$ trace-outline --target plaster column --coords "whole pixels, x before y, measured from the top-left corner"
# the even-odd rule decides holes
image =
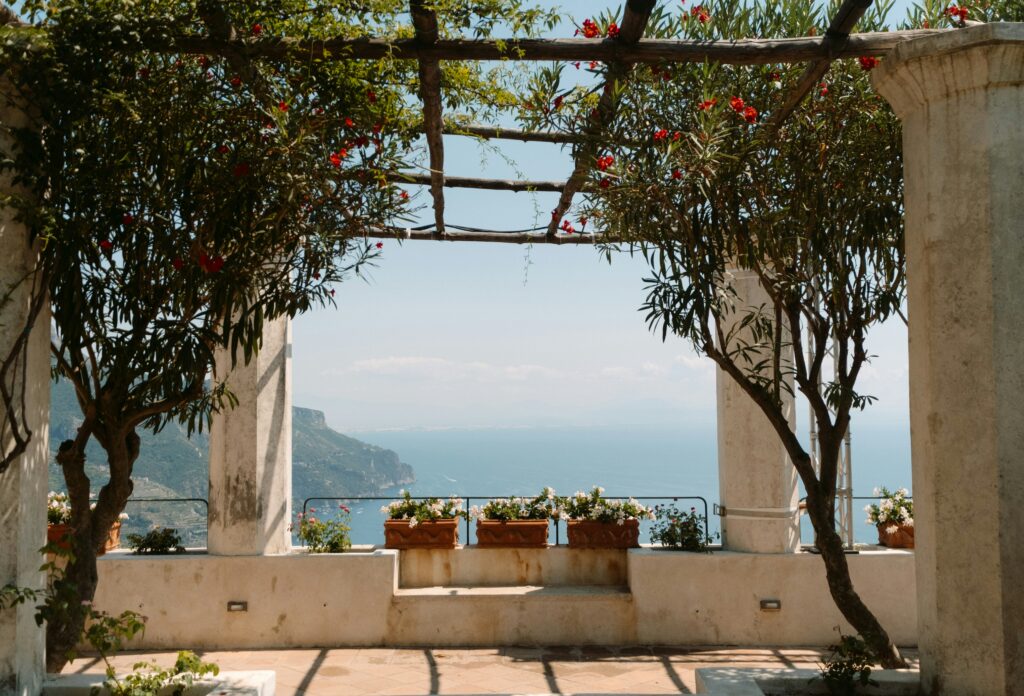
[[[716,373],[719,485],[719,498],[727,513],[722,518],[723,546],[729,550],[763,553],[785,553],[798,551],[799,545],[799,530],[797,474],[776,432],[763,412],[734,379],[720,369]],[[729,282],[735,293],[736,311],[722,328],[726,335],[750,312],[763,305],[771,312],[771,301],[752,270],[734,269]],[[793,395],[782,392],[792,429],[796,427]],[[783,360],[787,361],[786,353],[792,348],[783,347]],[[764,355],[770,356],[771,347],[766,345]],[[743,337],[742,331],[734,337],[734,341]]]
[[[216,416],[210,431],[210,463],[208,551],[218,555],[263,555],[288,553],[292,544],[290,535],[292,454],[291,321],[283,318],[264,324],[262,348],[246,366],[240,358],[233,369],[229,351],[220,351],[216,363],[216,379],[224,379],[239,401],[236,407]]]
[[[916,567],[922,683],[927,694],[973,695],[1024,694],[1024,419],[1024,24],[986,24],[900,44],[875,72],[873,83],[903,121],[909,328],[910,403],[916,535]]]
[[[45,558],[38,551],[46,542],[46,498],[48,478],[48,432],[50,399],[49,348],[49,313],[45,308],[37,318],[26,345],[25,360],[6,381],[11,393],[18,394],[24,386],[23,414],[31,436],[26,451],[0,475],[0,587],[7,584],[36,589],[45,588],[45,577],[38,571]],[[30,315],[31,286],[38,249],[31,244],[28,229],[16,220],[12,208],[0,208],[0,294],[8,300],[0,303],[0,357],[8,354]],[[44,630],[36,626],[34,602],[0,612],[0,694],[28,696],[40,693],[44,671]],[[5,80],[0,86],[0,151],[10,153],[9,127],[24,127],[28,121],[17,105],[9,103],[10,92]],[[9,424],[0,414],[0,446],[5,453],[13,447]],[[0,179],[0,193],[13,193],[10,174],[6,172]]]

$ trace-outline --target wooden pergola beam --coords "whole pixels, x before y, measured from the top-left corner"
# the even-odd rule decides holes
[[[444,132],[447,135],[459,135],[472,136],[484,139],[498,139],[513,140],[525,142],[538,142],[562,144],[576,142],[582,138],[570,134],[551,131],[532,131],[515,128],[508,128],[474,124],[446,124]]]
[[[445,206],[444,195],[445,177],[444,173],[443,124],[441,100],[441,74],[439,62],[436,58],[420,57],[419,65],[420,97],[423,105],[424,117],[424,131],[429,153],[430,182],[435,222],[435,233],[439,238],[445,234],[444,215]],[[440,38],[436,13],[426,7],[423,0],[410,0],[410,11],[416,35],[417,46],[428,47],[437,43]]]
[[[620,40],[554,39],[502,40],[442,39],[426,46],[417,39],[390,40],[373,38],[357,39],[302,40],[286,38],[238,38],[228,41],[199,36],[151,37],[148,46],[153,51],[211,55],[225,55],[230,52],[241,52],[255,58],[319,60],[370,60],[388,57],[415,60],[463,60],[588,61],[641,63],[710,62],[739,65],[756,65],[813,61],[824,58],[841,59],[865,55],[884,56],[904,41],[944,32],[951,29],[917,29],[887,32],[868,32],[853,34],[840,45],[825,36],[772,39],[748,39],[711,41],[643,39],[632,45],[624,45]]]
[[[600,241],[602,235],[584,234],[558,234],[552,237],[544,232],[536,232],[458,231],[448,230],[442,241],[455,242],[480,242],[491,243],[567,245],[571,246],[592,245]],[[419,240],[439,240],[432,230],[405,230],[398,228],[369,230],[364,237],[376,239]]]
[[[566,181],[509,180],[484,178],[445,176],[443,185],[448,188],[465,188],[517,192],[533,191],[538,192],[561,192],[566,185]],[[423,174],[408,172],[395,173],[395,177],[405,183],[416,185],[428,185],[433,186],[433,174]]]
[[[788,94],[782,106],[773,113],[766,126],[770,132],[778,131],[784,123],[828,71],[831,65],[854,38],[861,35],[850,36],[853,28],[866,11],[872,5],[872,0],[844,0],[830,24],[823,39],[826,50],[826,55],[813,61],[808,65],[795,86]]]
[[[634,63],[619,60],[609,64],[605,84],[597,106],[593,111],[584,132],[585,137],[575,154],[574,168],[563,189],[548,226],[547,235],[552,238],[557,234],[561,220],[571,205],[574,194],[583,187],[597,151],[593,138],[603,127],[614,119],[617,107],[615,91],[620,80],[625,79]],[[627,47],[637,44],[641,39],[655,4],[654,0],[627,0],[618,37],[612,41]]]

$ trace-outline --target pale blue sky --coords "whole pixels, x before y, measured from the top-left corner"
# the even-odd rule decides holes
[[[338,286],[338,308],[312,312],[294,321],[294,404],[324,410],[330,425],[347,432],[393,428],[715,423],[714,367],[677,338],[664,343],[648,331],[638,308],[643,299],[644,262],[623,256],[608,264],[593,248],[461,243],[386,241],[381,261],[365,282],[358,280]],[[517,163],[518,171],[496,156],[489,156],[470,138],[445,137],[447,172],[451,175],[563,179],[571,169],[570,158],[555,145],[502,142],[499,147]],[[859,383],[881,400],[854,423],[902,427],[907,421],[907,356],[905,327],[898,321],[879,328],[871,337],[870,348],[877,356]],[[545,223],[558,195],[451,190],[446,192],[448,222],[497,229],[529,227]],[[574,18],[592,16],[607,3],[575,1],[559,3]],[[415,190],[417,203],[428,206],[428,193]]]

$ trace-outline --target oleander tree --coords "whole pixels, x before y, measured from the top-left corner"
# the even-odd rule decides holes
[[[172,421],[196,431],[235,400],[223,383],[210,382],[215,350],[229,348],[234,359],[247,361],[259,350],[264,323],[334,302],[335,285],[377,258],[381,244],[368,242],[365,233],[407,216],[410,203],[397,175],[416,144],[418,121],[416,64],[408,61],[331,61],[299,56],[264,58],[234,53],[199,55],[170,51],[175,36],[241,38],[255,45],[284,37],[311,39],[357,35],[406,36],[412,32],[401,20],[405,5],[391,0],[250,0],[220,4],[211,0],[29,0],[18,9],[26,24],[3,28],[2,66],[32,117],[32,126],[14,131],[16,145],[6,156],[29,195],[9,199],[44,245],[38,271],[47,281],[52,309],[54,374],[71,382],[84,417],[75,437],[61,443],[57,456],[71,500],[73,553],[46,615],[48,670],[58,672],[79,640],[97,584],[96,557],[133,490],[132,468],[140,453],[139,428],[158,431]],[[445,1],[436,4],[444,32],[485,35],[499,26],[524,34],[551,23],[553,14],[514,3]],[[446,99],[471,117],[487,113],[508,98],[502,83],[508,70],[455,62],[445,67]],[[86,472],[85,445],[93,438],[106,452],[106,481],[92,481]]]

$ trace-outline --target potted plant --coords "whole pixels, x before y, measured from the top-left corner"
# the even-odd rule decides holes
[[[514,497],[490,500],[482,507],[474,506],[470,511],[470,517],[477,519],[477,547],[512,547],[545,548],[547,544],[549,521],[555,510],[555,497],[553,488],[545,487],[536,498]]]
[[[52,544],[63,550],[70,550],[70,537],[72,533],[71,522],[71,509],[68,494],[49,491],[47,498],[47,518],[48,522],[47,533],[47,543]]]
[[[296,522],[290,527],[311,553],[342,553],[351,547],[349,519],[350,509],[343,504],[339,504],[337,515],[329,520],[316,516],[316,508],[310,508],[307,515],[299,511],[296,517]]]
[[[894,493],[883,487],[874,489],[874,495],[879,496],[879,502],[864,507],[868,515],[867,522],[877,527],[880,545],[896,548],[914,548],[914,536],[913,503],[906,488],[899,488]]]
[[[656,522],[651,530],[651,543],[657,543],[666,548],[684,551],[710,553],[709,548],[712,537],[705,532],[706,517],[698,514],[695,507],[690,507],[689,512],[684,512],[678,509],[674,503],[667,505],[656,505],[653,511]]]
[[[621,549],[639,547],[639,518],[654,519],[652,511],[631,498],[625,501],[604,499],[603,488],[595,486],[589,494],[579,491],[573,496],[559,499],[558,516],[567,520],[567,532],[570,548],[606,548]]]
[[[130,534],[127,538],[131,549],[134,554],[148,555],[177,554],[184,553],[185,549],[179,534],[175,528],[157,527],[152,529],[144,535]]]
[[[445,501],[438,498],[413,499],[409,491],[402,490],[402,499],[390,503],[380,509],[390,518],[385,521],[385,548],[394,549],[433,548],[454,548],[458,541],[458,520],[466,515],[462,508],[463,500],[454,496]]]
[[[97,555],[102,555],[109,551],[119,548],[120,544],[122,526],[123,522],[130,518],[125,512],[120,513],[117,521],[112,525],[103,549]]]

